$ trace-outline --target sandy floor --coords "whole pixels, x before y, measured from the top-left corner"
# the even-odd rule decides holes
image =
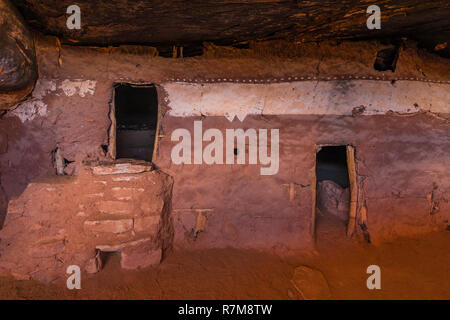
[[[188,251],[174,251],[160,266],[139,271],[125,271],[120,268],[118,256],[112,256],[100,273],[82,278],[82,289],[71,291],[65,288],[65,283],[46,285],[33,281],[19,281],[0,277],[0,299],[190,299],[294,299],[300,298],[290,281],[296,266],[303,265],[315,268],[323,272],[329,284],[333,299],[450,299],[450,231],[429,234],[418,238],[405,238],[376,247],[369,244],[358,244],[341,237],[346,227],[329,227],[326,222],[318,222],[317,250],[309,254],[285,258],[253,250],[219,249]],[[374,263],[381,267],[382,290],[367,290],[366,285],[366,267]]]

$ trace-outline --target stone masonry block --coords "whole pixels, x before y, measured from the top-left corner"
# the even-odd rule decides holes
[[[146,198],[141,202],[140,207],[144,214],[145,215],[158,215],[161,213],[164,206],[164,200],[160,198],[156,198],[150,199],[151,198]]]
[[[124,248],[121,253],[121,267],[125,269],[138,269],[147,267],[153,265],[157,265],[161,262],[162,250],[159,248],[155,248],[154,244],[149,241],[138,245]]]
[[[141,217],[135,218],[134,223],[134,230],[137,232],[149,232],[153,234],[156,234],[159,221],[160,221],[160,216],[148,216],[144,217]]]
[[[144,188],[140,188],[122,187],[116,187],[112,188],[112,193],[115,198],[119,200],[131,200],[135,199],[141,195],[145,190]]]
[[[131,214],[133,213],[133,209],[134,207],[132,202],[114,201],[100,201],[98,202],[97,203],[97,207],[100,212],[109,214],[113,214],[124,215]]]
[[[108,165],[96,166],[92,168],[93,174],[98,175],[106,175],[127,174],[132,174],[145,172],[153,170],[151,164],[147,163],[117,163],[119,164]]]
[[[112,233],[116,233],[116,234],[125,232],[131,230],[133,225],[133,219],[123,219],[121,220],[107,220],[89,221],[85,221],[84,224],[85,229],[95,233],[99,232]]]

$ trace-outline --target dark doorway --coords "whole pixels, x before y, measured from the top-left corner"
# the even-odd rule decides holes
[[[154,85],[142,85],[120,84],[115,87],[115,98],[114,98],[116,126],[116,158],[129,158],[141,160],[151,161],[155,142],[158,113],[158,105],[157,92]]]
[[[316,169],[317,177],[317,181],[331,180],[338,184],[343,188],[349,188],[349,178],[347,166],[346,146],[323,146],[317,154],[317,164]]]
[[[345,237],[347,224],[349,220],[350,200],[350,185],[349,174],[347,166],[347,146],[322,146],[316,157],[316,206],[315,223],[317,236],[316,239],[321,240],[323,244],[329,245],[342,238]]]

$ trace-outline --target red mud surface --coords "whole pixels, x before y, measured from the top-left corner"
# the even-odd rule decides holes
[[[120,256],[111,256],[101,272],[82,278],[82,290],[67,290],[64,282],[46,285],[35,281],[20,281],[7,278],[0,278],[0,299],[302,299],[291,282],[295,267],[303,265],[320,270],[324,275],[329,285],[332,299],[450,299],[450,231],[437,232],[414,238],[404,238],[377,246],[347,240],[342,236],[346,229],[336,221],[327,221],[323,222],[319,219],[317,229],[317,250],[308,254],[296,255],[284,258],[268,253],[254,250],[222,249],[194,250],[176,250],[169,255],[159,267],[152,267],[139,271],[127,271],[120,269]],[[368,290],[366,286],[366,269],[371,263],[381,266],[381,290]]]

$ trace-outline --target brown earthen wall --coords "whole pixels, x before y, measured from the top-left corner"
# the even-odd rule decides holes
[[[293,70],[301,74],[316,72],[313,61],[318,62],[324,73],[372,73],[373,57],[369,51],[361,51],[354,65],[316,60],[310,57],[305,61],[282,60],[276,70],[260,60],[204,59],[171,60],[150,57],[132,51],[119,53],[111,50],[66,47],[59,48],[50,42],[38,45],[40,79],[34,94],[26,103],[0,119],[0,129],[7,133],[8,145],[7,153],[0,154],[1,183],[9,199],[22,193],[29,182],[46,175],[53,175],[52,152],[58,146],[63,157],[72,162],[66,173],[78,175],[83,161],[108,159],[101,145],[108,145],[110,120],[108,115],[113,91],[113,84],[118,82],[153,83],[157,85],[161,111],[159,148],[154,162],[157,167],[174,178],[171,214],[173,218],[175,231],[175,244],[184,246],[219,247],[225,246],[270,248],[279,246],[304,247],[311,244],[312,188],[315,153],[319,144],[350,144],[355,146],[359,177],[363,177],[368,210],[368,228],[374,240],[443,226],[449,215],[448,197],[450,185],[448,170],[450,143],[449,125],[443,114],[438,117],[428,114],[402,116],[394,115],[361,116],[337,115],[248,116],[242,123],[237,120],[231,123],[223,117],[207,117],[203,119],[204,128],[217,128],[223,131],[227,128],[280,128],[280,170],[275,176],[260,176],[260,165],[172,165],[170,159],[170,152],[175,143],[170,141],[170,133],[177,128],[191,129],[196,117],[173,117],[168,114],[170,98],[162,85],[166,79],[175,76],[235,75],[243,74],[265,78],[278,74],[282,70]],[[415,73],[403,65],[419,65],[418,58],[406,54],[399,61],[399,72],[403,74]],[[286,184],[296,183],[296,197],[290,202]],[[431,213],[432,201],[439,202],[439,211]],[[438,75],[435,67],[430,74]]]
[[[374,241],[412,232],[429,231],[436,221],[442,228],[446,224],[450,211],[448,200],[450,185],[448,170],[450,141],[449,136],[449,125],[441,120],[425,115],[411,117],[389,116],[319,116],[247,117],[243,123],[236,120],[231,124],[224,118],[208,117],[203,120],[203,129],[218,128],[225,134],[225,128],[255,128],[280,129],[280,166],[278,174],[271,176],[260,176],[259,165],[174,165],[169,161],[172,144],[168,135],[161,140],[157,165],[168,170],[175,178],[173,200],[173,208],[215,208],[208,215],[207,231],[196,240],[206,246],[263,246],[285,245],[296,248],[308,239],[312,208],[312,188],[315,158],[318,145],[353,145],[356,150],[357,173],[360,181],[364,181],[362,186],[368,209],[368,227]],[[189,238],[187,233],[195,222],[195,213],[181,210],[174,213],[175,221],[179,221],[176,236],[177,241]],[[192,130],[194,119],[168,118],[163,121],[163,132],[171,132],[178,127]],[[427,195],[434,193],[434,201],[440,202],[440,212],[430,214],[431,203]],[[295,200],[289,201],[289,183],[295,183]]]

